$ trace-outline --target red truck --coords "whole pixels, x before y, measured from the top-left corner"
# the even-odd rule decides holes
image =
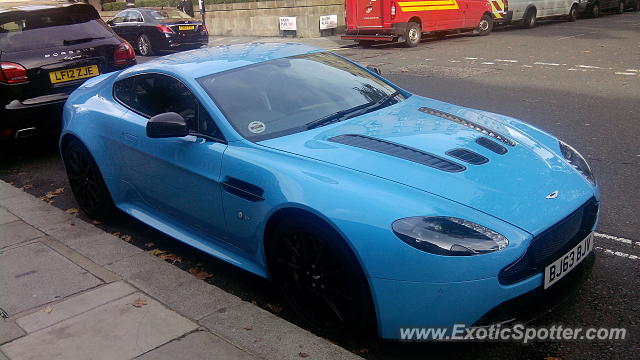
[[[402,42],[409,47],[413,47],[419,44],[422,34],[444,32],[454,30],[472,30],[479,35],[487,35],[493,30],[494,19],[490,0],[432,0],[410,1],[380,0],[346,0],[346,32],[342,39],[357,40],[361,46],[367,46],[379,41],[395,41]]]

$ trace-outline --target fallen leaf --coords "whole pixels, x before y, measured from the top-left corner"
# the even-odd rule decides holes
[[[269,303],[266,306],[268,309],[275,313],[280,313],[282,311],[282,307],[278,305],[273,305]]]
[[[213,275],[195,267],[188,269],[189,273],[190,273],[198,279],[200,280],[204,280],[212,277]]]
[[[256,305],[257,305],[257,303],[254,299],[253,301],[252,299],[251,304]]]
[[[246,326],[242,329],[249,331],[253,329],[253,327],[249,325]]]
[[[126,242],[130,242],[132,241],[132,237],[129,235],[122,235],[120,238]]]
[[[301,352],[298,353],[299,357],[305,358],[311,356],[307,353]]]
[[[145,299],[141,298],[137,298],[130,304],[133,306],[137,308],[139,308],[143,306],[147,305],[147,301]]]
[[[361,354],[367,354],[369,353],[369,349],[368,348],[365,348],[358,350],[358,353]]]
[[[181,263],[182,259],[178,256],[174,254],[166,253],[164,254],[159,255],[159,258],[166,261],[171,261],[173,264],[177,263]]]
[[[30,189],[34,186],[30,184],[27,184],[21,187],[21,188],[23,191],[26,190]]]
[[[98,225],[102,223],[101,222],[96,220],[92,220],[92,222],[94,225]]]
[[[50,305],[49,305],[45,307],[42,311],[46,313],[51,313],[53,311],[53,307]]]
[[[401,67],[400,70],[402,72],[409,72],[409,69],[406,67]]]
[[[337,344],[335,341],[328,338],[322,338],[329,342],[333,344]]]
[[[76,208],[69,208],[71,209],[67,209],[65,212],[69,214],[75,215],[79,213],[79,210]]]
[[[167,252],[166,251],[159,249],[153,249],[146,252],[154,256],[158,256],[163,254]]]
[[[121,233],[119,232],[115,232],[111,234],[115,236],[117,237],[120,237],[121,235]]]
[[[148,242],[144,244],[146,248],[147,247],[151,247],[155,245],[153,242]]]
[[[39,198],[42,200],[47,200],[52,199],[57,196],[63,193],[64,192],[64,188],[59,188],[52,191],[50,191],[46,193],[41,197]]]

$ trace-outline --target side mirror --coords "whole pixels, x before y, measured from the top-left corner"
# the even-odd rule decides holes
[[[149,120],[146,126],[146,132],[148,137],[153,138],[159,138],[182,137],[187,136],[189,133],[188,127],[185,120],[181,115],[174,112],[168,112],[166,113],[158,114]]]
[[[370,71],[375,73],[379,75],[381,75],[381,69],[375,66],[370,65],[365,67]]]

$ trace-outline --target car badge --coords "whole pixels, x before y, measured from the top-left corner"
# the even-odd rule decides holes
[[[554,199],[558,197],[559,191],[555,190],[557,191],[555,191],[550,194],[546,196],[546,199]]]

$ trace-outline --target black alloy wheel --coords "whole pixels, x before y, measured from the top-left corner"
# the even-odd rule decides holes
[[[78,140],[71,140],[64,149],[63,158],[70,186],[76,200],[81,210],[94,219],[105,219],[112,215],[115,209],[114,205],[96,163],[86,148]]]
[[[372,317],[372,302],[367,280],[355,256],[339,235],[319,220],[310,218],[296,220],[295,224],[280,224],[269,236],[267,248],[267,260],[272,278],[294,310],[317,331],[330,334],[335,334],[347,330],[356,333],[364,332]]]

